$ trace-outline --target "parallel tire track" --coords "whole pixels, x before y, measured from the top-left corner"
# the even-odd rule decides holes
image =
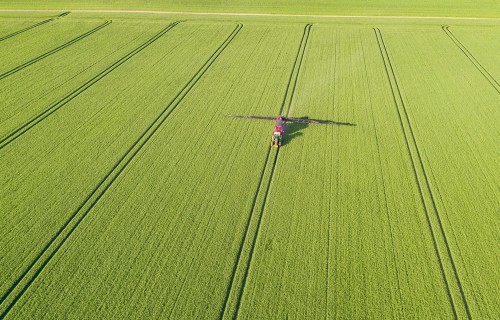
[[[233,274],[228,286],[224,303],[220,313],[220,318],[232,317],[233,319],[237,318],[250,268],[257,240],[261,225],[263,214],[276,166],[280,149],[278,148],[273,156],[271,152],[271,147],[267,151],[266,159],[253,200],[249,216],[246,224],[245,231],[233,269]],[[311,24],[307,24],[304,29],[302,37],[285,93],[279,112],[282,114],[286,110],[285,116],[288,116],[294,96],[303,59],[310,34]],[[228,304],[233,292],[236,292],[236,301],[234,306]],[[250,246],[248,255],[243,258],[243,253],[248,246]],[[242,279],[237,279],[238,271],[243,272]],[[257,218],[255,230],[251,231],[251,226],[255,224]],[[267,171],[271,171],[268,175],[267,184],[265,179]],[[258,202],[262,202],[261,206],[257,209]],[[249,240],[251,233],[253,233],[253,239]],[[262,197],[262,201],[257,200]]]
[[[104,23],[90,30],[63,44],[44,53],[39,56],[32,59],[10,70],[0,74],[0,80],[1,80],[25,68],[30,66],[39,61],[58,52],[75,43],[87,37],[105,27],[113,22],[110,20],[106,20]]]
[[[56,16],[59,18],[64,17],[70,14],[72,12],[69,11],[67,11],[62,13]]]
[[[130,147],[78,208],[58,231],[55,235],[43,249],[23,274],[3,297],[0,301],[0,319],[4,318],[14,306],[62,246],[92,209],[130,163],[187,95],[210,68],[220,55],[234,39],[244,26],[239,23],[232,32],[177,94],[135,142]],[[176,24],[175,22],[158,34],[158,37],[170,29],[167,29]]]
[[[49,18],[51,19],[44,20],[35,24],[32,25],[25,28],[12,33],[4,36],[2,37],[0,37],[0,41],[3,41],[10,38],[27,31],[32,29],[50,22],[54,20],[53,18]]]
[[[12,33],[4,36],[2,37],[0,37],[0,42],[17,35],[25,32],[42,25],[55,20],[55,18],[52,18],[45,20],[32,25],[25,28]],[[64,12],[56,16],[56,20],[58,18],[61,18],[69,14],[70,14],[69,10],[68,12]]]
[[[161,37],[170,30],[176,26],[180,22],[175,22],[170,24],[145,42],[126,54],[125,55],[97,74],[92,78],[66,95],[58,101],[51,105],[46,109],[16,129],[0,140],[0,150],[9,144],[56,111],[68,103],[72,100],[95,84],[121,65],[150,45]]]
[[[374,30],[389,82],[393,99],[398,115],[401,127],[402,128],[414,175],[430,232],[432,237],[435,251],[440,265],[441,271],[455,319],[460,317],[457,312],[457,308],[464,307],[460,308],[461,314],[465,313],[469,319],[472,319],[468,305],[451,252],[432,191],[413,130],[399,86],[391,60],[381,32],[379,28],[373,28]],[[447,278],[445,270],[451,268],[460,294],[460,298],[455,299],[450,286],[452,285]],[[442,243],[446,249],[446,255],[448,259],[444,260],[440,252],[438,243]],[[439,227],[438,233],[433,229],[431,215],[437,220]],[[425,194],[431,199],[431,205],[427,204]],[[455,300],[460,300],[462,305],[456,305]],[[419,174],[423,178],[424,182],[419,178]]]
[[[500,92],[500,85],[496,80],[481,64],[472,54],[460,41],[449,29],[449,26],[441,26],[442,29],[446,34],[453,42],[464,54],[490,83],[499,94]]]

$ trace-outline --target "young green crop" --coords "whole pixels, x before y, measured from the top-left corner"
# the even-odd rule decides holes
[[[104,20],[93,21],[89,20],[77,20],[75,21],[60,20],[43,25],[30,31],[8,39],[4,41],[0,42],[0,77],[5,73],[37,57],[42,55],[59,46],[103,24]],[[102,32],[104,29],[97,32]]]
[[[122,57],[131,57],[8,144],[0,144],[0,318],[234,318],[468,318],[500,318],[496,290],[500,277],[495,264],[499,253],[496,243],[498,190],[497,185],[498,95],[484,71],[497,78],[495,28],[492,20],[474,28],[473,21],[449,28],[470,52],[464,53],[437,23],[403,24],[400,20],[343,20],[345,24],[314,23],[307,38],[301,18],[268,22],[270,18],[244,18],[243,28],[229,18],[208,20],[202,17],[172,25],[165,15],[73,13],[67,17],[0,42],[7,70],[113,17],[113,23],[89,37],[0,80],[0,138],[93,78]],[[288,123],[283,148],[269,150],[273,122],[226,118],[228,114],[276,116],[291,98],[290,116],[348,122],[356,126],[325,126]],[[298,47],[306,43],[303,61]],[[470,54],[485,68],[479,69]],[[382,25],[359,25],[379,21]]]
[[[266,205],[263,212],[263,219],[239,314],[243,318],[289,317],[294,318],[404,318],[453,317],[430,235],[426,230],[425,219],[397,118],[375,36],[371,28],[351,28],[315,26],[290,115],[354,123],[353,127],[288,124],[291,138],[280,153]]]
[[[197,85],[196,89],[176,109],[150,141],[147,146],[127,168],[89,214],[70,243],[57,256],[61,264],[49,265],[46,281],[34,283],[31,293],[14,307],[12,315],[22,316],[48,314],[97,315],[95,305],[100,305],[100,316],[137,317],[216,318],[221,311],[232,274],[237,252],[241,242],[262,164],[268,146],[271,123],[229,119],[223,116],[230,113],[251,114],[276,114],[279,109],[303,26],[282,27],[270,26],[246,26]],[[61,291],[46,283],[60,284],[73,293],[74,300],[58,298]],[[109,276],[119,285],[108,287]],[[41,301],[47,299],[60,303],[48,304]],[[85,303],[77,303],[84,296]],[[93,251],[87,250],[89,244]]]
[[[500,55],[495,53],[500,52],[500,41],[497,40],[500,36],[500,28],[497,26],[492,26],[480,28],[476,27],[466,27],[454,26],[450,28],[453,33],[466,48],[477,62],[481,64],[496,81],[497,85],[500,83]]]
[[[441,29],[437,28],[424,34],[408,30],[387,29],[387,45],[390,47],[409,117],[421,155],[426,175],[418,178],[423,182],[428,181],[433,197],[427,200],[430,206],[435,206],[436,216],[431,223],[437,232],[441,227],[447,242],[440,247],[440,252],[450,251],[450,257],[472,318],[498,318],[500,314],[497,291],[500,275],[496,261],[500,254],[496,233],[499,227],[497,205],[500,195],[496,178],[500,173],[497,162],[499,134],[498,130],[500,101],[498,92],[475,66]],[[487,45],[483,56],[488,56]]]
[[[115,22],[103,30],[85,39],[74,44],[62,51],[36,63],[0,81],[0,99],[2,103],[0,107],[0,142],[4,139],[7,135],[26,124],[43,112],[50,106],[80,87],[85,82],[142,43],[151,37],[157,32],[158,26],[140,22],[134,23]]]
[[[2,204],[2,236],[0,246],[3,250],[0,260],[1,293],[5,293],[22,274],[53,237],[106,174],[166,105],[190,78],[195,71],[233,27],[227,24],[206,26],[184,24],[166,34],[125,64],[12,143],[1,150],[0,159],[2,170],[0,197]],[[157,30],[164,28],[168,23],[157,24]]]
[[[42,18],[38,19],[20,19],[19,17],[10,20],[2,17],[0,17],[0,42],[4,41],[15,36],[17,36],[25,32],[27,32],[33,29],[54,21],[54,19],[47,18],[45,19]]]

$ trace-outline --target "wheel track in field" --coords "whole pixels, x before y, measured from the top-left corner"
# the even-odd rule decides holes
[[[0,41],[3,41],[22,33],[30,30],[37,27],[53,21],[55,19],[51,18],[49,19],[47,19],[32,25],[25,28],[12,33],[4,36],[2,37],[0,37]]]
[[[325,306],[324,319],[330,319],[333,317],[329,317],[329,300],[330,296],[329,292],[330,284],[330,269],[331,247],[330,241],[331,239],[331,216],[330,211],[332,207],[332,201],[334,186],[334,180],[331,174],[329,180],[328,215],[327,235],[326,256],[326,261],[325,266],[326,270],[325,279]],[[333,84],[332,93],[333,91],[332,100],[332,118],[334,116],[337,100],[335,93],[337,87],[337,83],[336,76],[337,72],[338,40],[337,42],[338,31],[335,31],[333,38],[335,42],[335,45],[333,53]],[[330,167],[334,162],[334,155],[333,151],[330,151]],[[331,140],[334,145],[335,142],[334,131],[332,130]],[[327,116],[329,120],[329,110],[327,107]],[[325,168],[329,167],[325,164]],[[325,163],[326,161],[327,157],[325,157]]]
[[[170,24],[143,43],[114,62],[106,68],[78,87],[67,94],[62,98],[23,124],[0,140],[0,150],[7,146],[35,126],[68,103],[91,87],[133,57],[153,43],[181,22],[176,21]]]
[[[178,291],[174,300],[173,304],[168,313],[167,319],[171,319],[181,295],[189,278],[190,271],[196,266],[196,260],[192,260],[188,267],[181,285]],[[200,239],[204,239],[210,223],[215,213],[214,208],[209,216],[209,221],[204,230]],[[233,149],[237,149],[236,146],[238,146],[242,143],[244,139],[244,135],[241,135],[241,138],[237,140],[234,144]],[[206,131],[210,126],[212,120],[216,117],[217,113],[214,114],[202,131]],[[198,145],[206,140],[199,136],[194,145]],[[249,56],[254,56],[255,54],[256,48],[251,49],[248,53]],[[203,246],[199,246],[195,252],[195,256],[198,256]],[[229,171],[231,172],[237,157],[235,156],[232,163]],[[238,77],[244,78],[247,76],[246,72],[242,72]],[[265,34],[261,36],[256,47],[261,44],[263,37],[264,39]],[[226,186],[228,175],[226,178],[221,189],[221,193],[223,191],[225,184]],[[181,159],[187,154],[192,152],[187,150],[179,159]],[[215,208],[220,198],[221,194],[219,194],[218,198],[214,207]],[[239,154],[241,148],[235,152]],[[231,89],[227,94],[230,95],[231,93]],[[180,162],[178,160],[175,166]],[[182,210],[185,210],[185,206]],[[219,109],[216,110],[220,111]]]
[[[82,34],[71,40],[38,56],[10,70],[0,74],[0,81],[40,61],[78,42],[111,24],[113,20],[106,20],[104,23]]]
[[[35,28],[37,27],[53,21],[58,18],[62,18],[70,13],[69,11],[61,13],[54,18],[50,18],[37,23],[27,27],[19,30],[7,35],[0,37],[0,42],[8,39],[15,36]]]
[[[116,163],[107,174],[57,232],[32,262],[25,272],[21,275],[3,296],[0,301],[0,319],[5,318],[18,301],[28,289],[63,245],[92,209],[108,190],[120,175],[147,143],[171,114],[210,68],[220,55],[239,33],[244,26],[238,23],[236,27],[186,84],[167,105],[163,110],[130,147],[126,152]],[[174,22],[157,34],[158,38],[169,30],[179,22]]]
[[[383,164],[379,139],[379,132],[378,132],[375,120],[375,114],[371,95],[369,97],[370,112],[372,119],[372,124],[375,135],[375,142],[377,149],[377,159],[380,171],[379,173],[382,183],[382,191],[384,202],[384,209],[387,220],[390,238],[390,242],[392,247],[392,260],[396,273],[396,277],[398,288],[398,295],[400,302],[400,308],[401,314],[404,319],[409,318],[405,311],[404,304],[400,275],[400,269],[397,262],[396,249],[393,223],[391,221],[391,217],[388,203],[389,203],[386,190],[386,179],[384,176]],[[370,92],[370,84],[368,80],[368,69],[367,56],[364,51],[362,38],[360,37],[365,72],[365,88]]]
[[[27,269],[6,292],[0,299],[0,312],[2,312],[3,306],[8,296],[12,293],[15,288],[33,267],[35,263],[39,260],[43,253],[48,250],[49,247],[69,224],[72,218],[70,218],[62,227],[42,251],[33,261],[31,265]],[[164,34],[176,26],[180,22],[173,22],[142,44],[130,52],[106,69],[104,71],[108,70],[112,67],[116,68],[117,67],[116,63],[121,61],[120,64],[131,58],[131,57],[151,44]],[[0,149],[6,145],[3,140],[0,143]],[[93,79],[103,74],[103,71],[93,78]],[[0,319],[3,318],[3,314],[0,315]],[[85,84],[81,86],[78,88],[82,88]],[[110,69],[108,73],[112,71]],[[122,61],[125,57],[126,59]],[[9,144],[12,140],[8,142]],[[66,103],[70,101],[64,102]],[[63,106],[61,105],[59,108]],[[55,110],[51,111],[54,112]]]
[[[225,299],[219,316],[221,319],[229,317],[236,319],[240,308],[246,283],[250,269],[253,256],[262,221],[263,215],[274,174],[279,154],[280,147],[273,156],[270,147],[266,155],[266,159],[262,170],[246,224],[245,231],[233,268],[232,276],[227,288]],[[306,49],[312,24],[307,24],[304,29],[299,47],[286,89],[285,94],[279,112],[281,115],[286,108],[285,116],[289,115],[290,110],[297,84],[303,59]],[[236,295],[234,305],[229,304],[234,291]],[[262,202],[260,208],[256,210],[258,202]],[[243,257],[243,251],[249,251],[247,255]],[[251,233],[253,234],[253,240],[248,240]],[[242,279],[237,278],[240,273],[243,273]],[[261,197],[263,201],[258,201]],[[251,228],[256,222],[256,226]],[[250,229],[255,229],[253,233]],[[266,175],[269,178],[265,179]],[[244,249],[249,246],[247,250]]]
[[[441,28],[452,41],[472,63],[478,70],[494,88],[500,94],[500,85],[496,80],[482,65],[472,54],[461,42],[449,29],[449,26],[442,26]]]
[[[418,189],[421,202],[426,216],[426,220],[433,240],[434,249],[438,259],[443,279],[446,287],[447,293],[453,312],[454,318],[458,319],[465,315],[468,319],[472,319],[470,311],[453,258],[443,225],[441,219],[427,175],[418,145],[413,130],[404,100],[401,93],[400,89],[390,57],[381,32],[379,28],[373,28],[382,58],[390,86],[393,99],[405,140],[407,150],[411,160],[412,169]],[[455,279],[455,284],[449,281],[447,275],[449,269],[451,269],[451,277]],[[445,247],[446,253],[443,255],[448,259],[445,260],[439,249],[440,245]],[[437,233],[434,229],[432,220],[436,220],[439,227]],[[457,289],[460,293],[458,298],[454,293]],[[426,194],[430,200],[430,206],[426,200]],[[457,305],[456,300],[461,301],[461,305]],[[459,307],[460,315],[456,312]],[[420,175],[423,179],[423,183],[419,177]],[[451,285],[454,289],[452,292]]]

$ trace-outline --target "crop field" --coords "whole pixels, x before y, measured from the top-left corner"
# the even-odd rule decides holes
[[[111,12],[0,12],[0,319],[82,318],[89,319],[275,319],[500,319],[500,210],[500,148],[500,19],[420,19],[234,16],[204,16]],[[227,117],[232,116],[280,116],[335,121],[337,125],[288,123],[282,147],[270,148],[273,122]]]
[[[497,18],[500,14],[500,3],[496,0],[386,0],[310,0],[306,1],[302,0],[145,0],[141,1],[133,0],[74,0],[70,1],[60,0],[0,0],[0,8],[9,9],[48,9],[73,10],[77,9],[92,10],[97,9],[120,10],[156,10],[186,12],[215,12],[238,13],[266,13],[289,14],[338,15],[358,15],[379,16],[383,15],[422,16],[473,17],[490,17]]]

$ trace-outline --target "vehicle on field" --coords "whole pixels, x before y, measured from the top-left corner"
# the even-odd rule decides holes
[[[226,117],[235,118],[249,119],[264,120],[274,120],[275,122],[273,134],[271,140],[271,147],[278,148],[282,146],[284,138],[286,124],[287,122],[309,124],[318,124],[337,125],[341,125],[354,126],[354,124],[350,123],[330,121],[327,120],[309,119],[307,117],[301,118],[285,117],[287,116],[279,115],[278,117],[256,116],[247,116],[229,115]]]

